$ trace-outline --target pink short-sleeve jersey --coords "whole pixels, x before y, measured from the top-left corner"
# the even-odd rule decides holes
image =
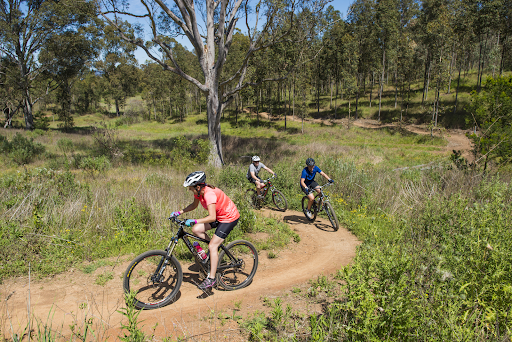
[[[222,223],[229,223],[234,221],[240,217],[240,215],[235,204],[231,200],[223,191],[217,188],[213,189],[207,186],[204,189],[204,196],[193,196],[198,199],[202,205],[206,210],[209,204],[216,203],[216,220]]]

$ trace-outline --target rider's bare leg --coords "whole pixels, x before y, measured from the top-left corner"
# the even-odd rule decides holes
[[[211,229],[211,227],[209,223],[198,223],[193,226],[192,229],[193,234],[203,239],[210,241],[210,239],[208,235],[207,236],[206,231]]]
[[[260,196],[261,194],[261,188],[263,187],[263,183],[259,181],[255,181],[256,188],[257,192],[257,195]]]
[[[320,195],[320,189],[318,188],[313,189],[317,192],[317,195],[315,196],[312,192],[308,194],[308,210],[311,210],[311,207],[315,198],[319,193]]]
[[[218,250],[219,246],[223,243],[224,239],[221,238],[216,235],[213,235],[212,239],[211,239],[209,244],[210,262],[211,267],[210,268],[210,278],[214,279],[216,274],[216,271],[218,263]]]

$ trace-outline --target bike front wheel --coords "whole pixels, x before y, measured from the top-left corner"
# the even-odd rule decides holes
[[[311,222],[315,221],[317,215],[317,211],[316,202],[315,200],[312,205],[310,210],[312,215],[312,218],[308,217],[307,212],[307,208],[309,200],[310,199],[306,196],[305,195],[302,199],[302,206],[303,212],[306,218]]]
[[[324,203],[324,209],[334,230],[335,231],[337,231],[339,228],[339,223],[335,213],[333,209],[331,204],[328,202],[326,203]]]
[[[280,191],[276,190],[272,192],[272,197],[273,201],[276,206],[278,210],[283,211],[283,212],[287,210],[287,201],[283,194]]]
[[[252,209],[259,209],[260,205],[260,202],[258,198],[257,197],[257,191],[254,189],[248,189],[246,192],[245,197],[246,201]]]
[[[243,288],[249,285],[252,281],[258,266],[258,256],[256,248],[249,241],[238,240],[229,244],[219,255],[219,260],[216,275],[217,280],[220,286],[226,290],[234,290]]]
[[[123,281],[123,286],[125,293],[135,292],[134,304],[137,309],[150,309],[159,308],[169,304],[177,294],[182,283],[183,277],[181,266],[175,256],[167,257],[167,253],[162,250],[153,250],[144,253],[135,258],[126,270]]]

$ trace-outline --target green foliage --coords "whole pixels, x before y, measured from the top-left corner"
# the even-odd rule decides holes
[[[350,212],[342,212],[343,219],[364,241],[353,264],[344,268],[341,277],[346,283],[344,287],[345,295],[339,303],[331,305],[323,317],[311,321],[312,334],[321,340],[328,331],[334,331],[341,339],[360,340],[400,339],[404,336],[429,336],[435,340],[455,340],[463,336],[469,340],[490,339],[498,332],[512,329],[507,318],[510,314],[512,280],[506,271],[512,267],[511,248],[507,241],[512,237],[506,223],[512,218],[512,211],[507,204],[511,201],[512,189],[508,183],[491,178],[474,185],[471,193],[459,191],[444,196],[440,194],[430,199],[423,208],[416,211],[409,216],[401,215],[395,219],[376,215],[375,211],[362,207]]]
[[[42,112],[41,111],[37,111],[34,115],[34,126],[36,129],[47,130],[49,129],[50,125],[50,118]]]
[[[132,144],[127,144],[123,151],[123,160],[135,164],[160,165],[172,165],[177,169],[189,169],[194,163],[206,163],[208,159],[210,148],[209,142],[207,140],[199,139],[189,140],[184,136],[178,136],[171,141],[173,142],[169,144],[170,151],[168,153],[164,150],[142,149]]]
[[[129,342],[143,342],[151,338],[145,334],[141,329],[140,322],[138,318],[142,310],[136,309],[134,303],[136,294],[132,292],[125,294],[126,307],[120,309],[116,311],[120,313],[128,320],[128,323],[121,323],[121,329],[125,331],[124,336],[120,338],[122,341]]]
[[[10,152],[11,146],[7,138],[0,134],[0,152],[2,153],[6,153]]]
[[[40,154],[44,153],[45,147],[40,143],[34,142],[33,138],[28,139],[21,134],[17,132],[10,142],[4,137],[0,138],[0,150],[7,154],[16,164],[20,165],[24,165],[32,162],[35,157]]]
[[[86,172],[92,176],[93,176],[97,173],[103,174],[104,173],[111,168],[111,164],[109,160],[106,156],[102,156],[98,157],[87,157],[81,158],[78,167]]]
[[[484,158],[486,168],[488,161],[493,160],[501,164],[511,163],[512,159],[512,131],[511,127],[512,121],[512,76],[507,77],[499,77],[495,79],[489,77],[486,82],[484,89],[480,92],[472,91],[470,109],[474,116],[469,123],[480,127],[480,132],[470,136],[474,143],[475,154],[479,157],[478,160]]]
[[[62,138],[57,141],[57,146],[64,154],[65,155],[74,151],[74,145],[71,139],[67,138]]]
[[[110,159],[114,159],[122,155],[119,145],[118,130],[110,124],[105,122],[102,123],[98,124],[94,127],[93,137],[95,144],[96,150],[96,154],[100,156],[106,156]]]

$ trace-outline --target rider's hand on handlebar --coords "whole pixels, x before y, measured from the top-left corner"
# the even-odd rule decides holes
[[[334,183],[334,180],[333,179],[329,179],[328,182],[330,183]]]
[[[174,211],[176,212],[172,212],[170,216],[171,217],[176,217],[180,215],[181,215],[181,211]]]
[[[193,219],[188,219],[185,221],[185,225],[189,227],[193,226],[193,225],[197,224],[197,220]]]

